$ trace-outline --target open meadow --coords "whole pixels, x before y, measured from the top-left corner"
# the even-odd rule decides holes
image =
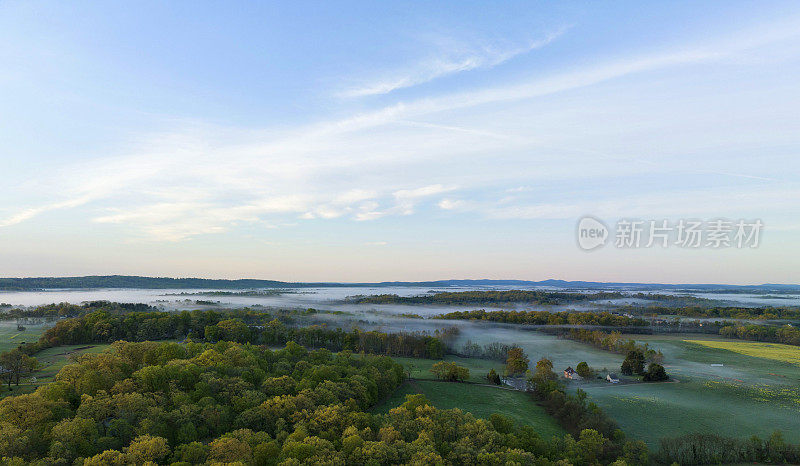
[[[757,435],[763,438],[780,429],[787,441],[800,442],[800,367],[778,358],[779,353],[771,352],[764,344],[717,339],[698,342],[690,341],[693,336],[636,336],[637,340],[648,342],[652,347],[662,350],[665,356],[664,365],[674,381],[666,383],[643,383],[618,385],[598,384],[580,384],[591,399],[609,413],[629,436],[646,441],[652,447],[657,447],[661,438],[699,432],[743,438]],[[752,352],[752,347],[759,348],[760,357],[743,354],[745,348]],[[722,348],[737,348],[738,352]]]
[[[489,386],[467,383],[444,382],[429,380],[409,380],[402,385],[388,398],[374,408],[372,413],[385,413],[405,402],[405,396],[411,394],[424,394],[433,405],[440,409],[450,409],[457,408],[481,418],[488,419],[491,414],[498,413],[513,419],[517,425],[531,425],[544,438],[555,436],[563,436],[565,432],[544,409],[536,404],[530,394],[496,386]]]
[[[56,375],[63,367],[72,362],[76,361],[78,357],[84,354],[94,354],[102,352],[111,346],[110,344],[98,344],[94,345],[68,345],[45,349],[35,354],[39,367],[32,375],[21,380],[19,386],[12,385],[12,390],[0,393],[0,397],[11,395],[18,395],[24,393],[30,393],[40,386],[54,381]],[[31,377],[36,378],[34,382]]]
[[[717,340],[713,341],[703,340],[685,340],[688,342],[712,348],[722,349],[749,356],[791,363],[796,365],[800,365],[800,347],[790,345],[774,343],[736,341],[721,341]]]
[[[0,352],[11,350],[23,343],[31,343],[37,341],[41,334],[52,325],[46,324],[25,325],[25,330],[21,331],[17,330],[17,326],[16,322],[8,321],[0,321]]]

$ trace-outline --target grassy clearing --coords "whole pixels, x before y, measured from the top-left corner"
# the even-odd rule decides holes
[[[453,362],[470,370],[470,376],[469,381],[479,383],[487,383],[486,376],[490,369],[494,369],[502,376],[504,364],[500,362],[474,358],[462,358],[448,355],[443,360]],[[431,367],[441,360],[399,357],[392,357],[393,360],[399,363],[409,372],[411,377],[415,379],[426,380],[434,380],[435,376],[430,371]]]
[[[54,381],[57,373],[66,365],[70,363],[79,356],[85,354],[94,354],[102,352],[111,346],[110,344],[97,344],[95,345],[70,345],[51,348],[46,349],[39,352],[35,356],[40,365],[40,369],[36,371],[32,376],[36,378],[36,382],[31,382],[29,377],[21,381],[20,386],[12,386],[12,391],[6,391],[0,394],[0,397],[8,395],[16,395],[33,392],[37,387]]]
[[[0,352],[8,351],[17,347],[24,342],[31,343],[37,341],[41,335],[50,325],[26,325],[26,330],[22,331],[18,331],[15,322],[3,322],[0,325]]]
[[[743,384],[739,385],[726,382],[692,381],[693,382],[589,387],[584,388],[591,399],[612,416],[629,436],[643,440],[653,447],[657,447],[661,438],[672,437],[694,432],[711,433],[742,438],[758,435],[764,438],[776,430],[781,430],[788,441],[800,442],[800,401],[797,391],[792,392]]]
[[[763,438],[780,429],[788,441],[800,442],[800,367],[783,360],[767,359],[725,349],[745,342],[716,339],[691,340],[695,335],[678,335],[636,336],[637,341],[647,341],[653,347],[663,350],[667,372],[681,383],[592,386],[584,387],[590,398],[615,419],[629,436],[646,441],[652,447],[657,448],[661,438],[697,432],[710,433],[745,438],[756,435]],[[705,345],[697,341],[710,343]]]
[[[768,359],[777,361],[786,362],[800,366],[800,347],[789,345],[773,343],[755,342],[708,340],[684,340],[687,342],[713,348],[726,350],[753,357]]]
[[[41,367],[34,375],[37,379],[37,382],[46,383],[52,381],[57,373],[66,365],[73,361],[77,357],[84,354],[96,354],[104,351],[112,345],[109,344],[96,344],[92,345],[71,345],[49,348],[41,351],[35,355]]]
[[[472,384],[441,382],[429,380],[407,381],[389,398],[374,408],[373,413],[385,413],[405,402],[405,395],[423,393],[435,407],[442,409],[458,408],[481,418],[487,418],[495,412],[513,419],[518,425],[532,425],[543,438],[554,436],[562,436],[566,433],[552,418],[525,393],[501,388]]]

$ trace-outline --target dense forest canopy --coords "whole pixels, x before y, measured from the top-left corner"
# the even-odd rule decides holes
[[[109,343],[120,340],[135,341],[195,338],[210,341],[228,341],[266,345],[282,345],[290,341],[314,348],[324,348],[334,351],[346,350],[400,356],[422,357],[436,359],[444,355],[445,345],[442,340],[450,338],[453,330],[440,330],[431,335],[419,332],[388,333],[377,331],[366,331],[356,328],[349,329],[333,328],[324,325],[290,326],[268,313],[246,310],[235,310],[224,312],[207,311],[159,312],[130,312],[122,314],[113,314],[105,309],[69,319],[62,319],[44,333],[36,343],[20,345],[20,350],[29,355],[49,347],[74,344]]]
[[[365,409],[394,390],[403,379],[403,368],[387,357],[355,355],[349,352],[309,351],[293,342],[280,350],[233,343],[118,343],[107,353],[83,356],[80,361],[61,370],[55,382],[30,393],[0,400],[0,457],[51,464],[166,464],[231,463],[260,465],[279,464],[550,464],[563,459],[575,464],[608,463],[622,456],[631,464],[641,464],[648,452],[639,444],[627,445],[618,433],[613,440],[589,428],[576,437],[542,439],[531,426],[519,426],[498,414],[485,421],[457,410],[437,410],[420,395],[410,396],[407,402],[384,416],[366,414]]]

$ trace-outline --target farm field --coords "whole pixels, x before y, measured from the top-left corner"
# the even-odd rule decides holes
[[[529,394],[503,388],[466,383],[456,383],[427,380],[410,380],[399,387],[392,396],[374,408],[373,413],[385,413],[405,402],[405,395],[423,393],[435,407],[442,409],[458,408],[481,418],[487,418],[495,412],[513,419],[518,425],[532,425],[543,438],[554,436],[563,436],[565,432],[543,409],[535,403]]]
[[[753,343],[739,340],[699,338],[695,335],[684,335],[679,337],[647,336],[638,336],[637,341],[646,342],[652,347],[661,351],[664,355],[664,364],[668,371],[681,377],[699,377],[705,379],[754,384],[800,384],[800,366],[786,361],[755,356],[729,350],[723,347],[736,347],[744,344]],[[692,342],[696,340],[707,341],[708,345]],[[790,350],[798,351],[799,349],[790,346]]]
[[[762,358],[791,363],[796,365],[800,365],[800,347],[789,345],[773,343],[738,341],[727,341],[689,340],[685,340],[688,342],[708,347],[726,350],[754,357]]]
[[[600,385],[583,387],[590,399],[606,411],[630,437],[642,440],[652,447],[657,447],[661,438],[698,432],[745,438],[755,435],[765,438],[776,430],[781,430],[787,441],[800,442],[798,423],[800,416],[800,393],[763,387],[750,387],[721,382],[692,381],[679,383],[633,384],[610,387]]]
[[[758,357],[722,348],[745,346],[750,342],[720,339],[702,339],[703,344],[689,340],[697,335],[646,336],[638,335],[632,337],[664,352],[666,370],[677,383],[634,384],[614,386],[599,384],[577,384],[589,394],[589,398],[609,413],[629,436],[643,440],[653,447],[657,447],[660,438],[696,432],[703,432],[745,438],[755,435],[766,437],[776,430],[781,430],[787,441],[798,442],[800,437],[800,367],[772,354],[773,358],[765,358],[762,354],[770,349],[759,348]]]

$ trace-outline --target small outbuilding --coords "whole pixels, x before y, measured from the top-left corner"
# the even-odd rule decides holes
[[[606,378],[609,383],[619,383],[620,380],[619,379],[616,373],[609,373]]]
[[[575,370],[570,367],[568,367],[568,368],[564,370],[564,377],[568,379],[577,380],[581,380],[582,378]]]

